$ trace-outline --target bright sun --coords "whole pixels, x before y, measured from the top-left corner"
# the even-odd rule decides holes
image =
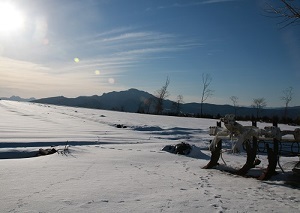
[[[8,2],[0,2],[0,32],[3,33],[9,33],[20,30],[23,26],[24,22],[24,18],[21,12],[12,4]]]

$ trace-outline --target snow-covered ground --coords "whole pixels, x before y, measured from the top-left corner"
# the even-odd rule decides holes
[[[66,107],[8,101],[1,100],[0,105],[0,186],[0,212],[300,212],[300,192],[298,188],[288,185],[285,181],[292,173],[287,165],[299,160],[297,157],[291,158],[281,157],[281,164],[286,167],[284,175],[277,167],[279,174],[268,181],[260,181],[253,178],[246,178],[229,174],[218,169],[205,170],[200,168],[208,163],[211,154],[207,149],[209,142],[213,137],[208,135],[209,126],[216,125],[216,120],[160,116]],[[193,146],[192,152],[188,156],[176,155],[160,150],[166,145],[173,145],[182,142],[187,142]],[[245,162],[245,154],[234,154],[224,153],[223,157],[226,163],[233,167],[241,167]],[[63,150],[65,143],[69,145],[68,152],[39,157],[23,158],[34,156],[40,148],[48,148],[53,147]],[[266,156],[261,155],[262,164],[258,167],[267,167]],[[285,126],[281,125],[282,129],[295,129],[296,127]],[[128,128],[117,128],[118,124]],[[260,128],[267,125],[259,123]]]

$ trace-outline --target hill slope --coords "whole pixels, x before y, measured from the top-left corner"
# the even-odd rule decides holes
[[[155,96],[147,92],[134,89],[130,89],[125,91],[104,93],[102,96],[93,95],[95,96],[82,96],[75,98],[68,98],[61,96],[57,97],[45,98],[32,101],[38,103],[50,104],[68,106],[72,106],[89,108],[121,111],[130,112],[141,112],[150,113],[154,111],[154,104]],[[203,113],[215,116],[223,116],[226,114],[234,113],[235,110],[233,106],[229,105],[219,105],[204,103],[203,106]],[[181,112],[185,114],[198,114],[200,111],[200,103],[187,103],[185,104],[181,104]],[[284,108],[271,108],[273,109],[266,108],[261,112],[261,116],[266,116],[271,117],[275,116],[282,117],[284,114]],[[251,116],[256,115],[256,109],[249,107],[237,107],[237,115],[242,116]],[[293,118],[297,118],[300,114],[300,106],[296,107],[289,107],[288,112],[289,117]],[[169,100],[164,100],[164,108],[166,113],[174,111],[173,107],[174,102]]]
[[[70,212],[74,213],[89,212],[231,212],[283,212],[298,213],[300,209],[299,189],[289,186],[286,182],[292,173],[290,169],[283,173],[277,168],[278,174],[268,181],[259,181],[253,178],[246,178],[221,171],[224,165],[221,160],[219,169],[200,169],[209,162],[210,153],[208,149],[209,141],[213,138],[208,133],[208,127],[215,124],[216,120],[152,115],[67,107],[1,100],[0,105],[1,120],[0,125],[0,157],[9,155],[18,156],[52,146],[62,151],[67,141],[69,146],[66,152],[47,156],[18,159],[0,159],[1,177],[1,189],[0,212]],[[193,146],[189,156],[173,154],[161,150],[164,146],[176,144],[185,141]],[[245,153],[235,154],[224,152],[222,155],[227,163],[234,168],[239,167],[246,162]],[[254,174],[261,173],[266,166],[268,161],[266,155],[260,154],[261,164],[256,168],[250,169]],[[299,160],[298,157],[280,157],[282,165]],[[116,128],[115,123],[125,124],[128,128]],[[293,130],[291,126],[281,124],[279,128]],[[263,128],[266,124],[258,122],[259,127]]]

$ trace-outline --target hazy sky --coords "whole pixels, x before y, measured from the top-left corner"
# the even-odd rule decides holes
[[[280,98],[283,90],[290,86],[294,87],[294,97],[291,106],[300,105],[300,25],[292,26],[281,29],[279,19],[268,17],[264,11],[266,5],[264,0],[64,0],[12,0],[8,3],[13,5],[18,15],[12,16],[0,15],[0,97],[8,97],[12,95],[37,98],[55,96],[77,97],[83,95],[101,95],[105,92],[125,90],[135,88],[153,93],[162,87],[169,75],[170,81],[169,90],[170,94],[169,99],[175,100],[178,95],[182,95],[185,102],[200,102],[202,87],[202,73],[209,73],[212,78],[211,88],[215,94],[206,102],[218,104],[231,104],[229,96],[238,96],[238,105],[251,105],[254,98],[264,97],[269,107],[285,105]],[[16,17],[20,15],[21,24],[17,27]]]

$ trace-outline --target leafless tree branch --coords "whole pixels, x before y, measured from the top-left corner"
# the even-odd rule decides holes
[[[263,109],[263,108],[267,106],[265,99],[266,98],[255,98],[257,99],[253,99],[253,105],[252,105],[255,109],[256,107],[256,118],[258,121],[260,113]]]
[[[156,106],[155,108],[156,114],[161,114],[163,110],[163,102],[169,95],[169,91],[168,93],[167,89],[169,85],[170,81],[169,77],[167,77],[166,81],[164,86],[156,92]]]
[[[238,99],[240,99],[236,96],[231,96],[230,99],[232,102],[234,107],[235,117],[237,112],[237,107]]]
[[[295,0],[276,0],[280,2],[279,3],[278,5],[274,6],[275,5],[274,1],[271,5],[271,3],[266,3],[267,5],[267,9],[265,9],[266,13],[270,14],[272,18],[273,17],[281,18],[283,20],[277,24],[283,27],[281,28],[284,28],[290,25],[294,25],[299,23],[300,21],[300,9],[299,5],[297,6],[296,7],[296,2],[299,4],[299,0],[298,2]]]
[[[284,117],[286,120],[287,116],[287,112],[289,103],[292,101],[293,97],[293,87],[290,87],[286,88],[286,89],[282,91],[284,95],[281,98],[281,100],[283,100],[285,104],[285,108]]]
[[[203,104],[208,98],[212,96],[214,91],[209,88],[212,80],[212,76],[211,78],[210,74],[204,74],[203,72],[202,77],[203,88],[202,90],[201,101],[200,106],[201,108],[200,113],[202,118],[203,112]]]

